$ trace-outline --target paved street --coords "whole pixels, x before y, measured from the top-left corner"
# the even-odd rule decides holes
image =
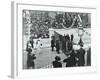
[[[51,49],[52,48],[43,48],[36,50],[32,50],[35,51],[31,53],[35,53],[36,57],[35,63],[35,67],[36,69],[43,68],[52,68],[52,61],[55,60],[55,56],[57,56],[57,55],[61,57],[61,61],[62,60],[66,58],[65,54],[60,51],[60,54],[57,54],[56,51],[52,52]],[[26,68],[27,56],[27,52],[23,53],[24,58],[23,56],[24,60],[23,59],[24,63],[23,66],[24,64],[24,70]],[[63,68],[65,65],[66,64],[63,64]]]

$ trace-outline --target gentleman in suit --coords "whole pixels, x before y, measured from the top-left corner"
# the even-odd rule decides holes
[[[87,66],[91,66],[91,48],[89,48],[87,52]]]
[[[81,45],[79,50],[77,52],[78,64],[78,66],[84,66],[85,64],[85,50],[83,49],[83,45]]]
[[[62,67],[62,63],[60,62],[61,58],[58,56],[56,56],[55,59],[56,60],[52,62],[54,68],[58,68]]]
[[[51,43],[52,52],[53,50],[54,52],[55,42],[52,38]]]
[[[72,33],[71,35],[71,40],[72,42],[74,37]]]
[[[32,48],[35,47],[33,46],[34,42],[32,37],[30,37],[30,41],[29,41],[31,45]]]
[[[71,50],[67,58],[62,61],[65,63],[66,63],[66,67],[72,67],[76,66],[76,61],[75,56],[76,58],[74,50]]]
[[[30,69],[30,68],[34,69],[35,67],[34,59],[36,59],[35,54],[30,53],[32,52],[32,50],[30,46],[29,45],[29,49],[28,47],[26,51],[28,52],[27,57],[27,68]]]
[[[60,48],[60,41],[58,40],[56,40],[56,50],[59,55],[60,51],[59,53]]]

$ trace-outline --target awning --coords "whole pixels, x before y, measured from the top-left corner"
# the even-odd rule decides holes
[[[62,29],[60,30],[55,30],[56,34],[57,32],[58,34],[63,36],[69,34],[70,35],[76,33],[76,30],[72,29],[68,30],[70,29]]]

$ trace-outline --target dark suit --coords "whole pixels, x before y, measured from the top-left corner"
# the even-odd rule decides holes
[[[74,37],[72,33],[71,38],[71,40],[72,42]]]
[[[29,55],[32,51],[32,49],[27,47],[26,50],[28,53]]]
[[[78,66],[84,66],[85,62],[85,50],[82,48],[80,48],[77,53],[77,58],[79,59],[78,62]]]
[[[59,40],[56,40],[56,50],[59,55],[60,45],[60,44]]]
[[[54,68],[58,68],[62,67],[62,66],[61,62],[55,61],[52,62]]]
[[[72,52],[70,53],[70,57],[63,60],[63,62],[67,63],[66,64],[66,67],[71,67],[76,66],[75,54],[76,53]]]
[[[87,52],[87,66],[91,66],[91,48],[89,48],[89,50]]]
[[[30,43],[33,49],[34,46],[33,45],[34,41],[32,40],[31,39]]]
[[[27,68],[33,67],[32,68],[34,69],[35,68],[35,64],[33,60],[37,58],[33,55],[29,54],[27,56]]]
[[[54,51],[55,43],[55,41],[53,40],[51,40],[51,45],[52,51]]]

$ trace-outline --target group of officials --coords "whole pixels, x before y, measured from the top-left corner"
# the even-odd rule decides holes
[[[62,50],[62,54],[63,52],[66,56],[67,57],[63,60],[61,60],[60,56],[56,56],[54,61],[52,63],[54,68],[57,68],[62,67],[63,62],[64,63],[66,63],[66,67],[70,67],[81,66],[85,66],[85,56],[86,52],[84,48],[83,50],[83,46],[85,45],[82,45],[78,44],[80,45],[80,49],[76,50],[73,49],[73,37],[74,39],[73,33],[72,35],[68,36],[70,35],[58,36],[60,37],[59,40],[55,40],[55,38],[52,38],[51,43],[51,47],[53,52],[54,50],[54,46],[56,49],[56,51],[59,55],[60,52],[58,51]],[[92,48],[89,48],[89,50],[87,52],[88,56],[87,54],[87,66],[90,66],[91,65],[91,61],[90,54],[91,54],[90,50]],[[60,46],[61,45],[63,46]]]
[[[60,50],[61,49],[63,53],[67,53],[65,52],[72,50],[73,46],[73,39],[74,37],[72,33],[69,37],[69,34],[63,36],[59,35],[59,39],[56,40],[55,36],[52,36],[51,45],[52,50],[53,52],[55,47],[58,54],[61,52],[59,52]]]
[[[81,66],[85,66],[85,50],[81,47],[80,49],[75,52],[76,51],[72,49],[69,53],[69,54],[65,56],[67,57],[63,60],[61,60],[60,56],[56,56],[54,61],[52,63],[54,68],[58,68],[62,67],[62,64],[65,63],[66,63],[66,67],[70,67]]]

